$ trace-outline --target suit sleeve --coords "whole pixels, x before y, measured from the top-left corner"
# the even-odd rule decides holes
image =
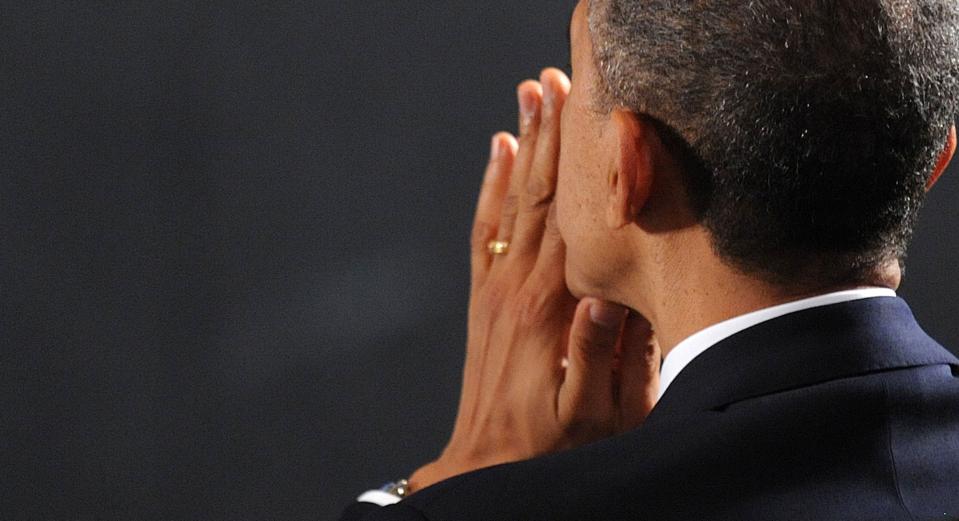
[[[338,521],[429,521],[421,512],[401,502],[390,506],[384,507],[371,503],[353,502],[343,513]]]

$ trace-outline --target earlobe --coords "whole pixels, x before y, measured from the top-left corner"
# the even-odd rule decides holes
[[[653,172],[650,146],[647,133],[652,130],[632,112],[624,109],[617,109],[610,114],[611,135],[614,139],[615,162],[609,177],[608,187],[607,224],[612,228],[622,228],[635,221],[636,216],[645,204],[649,194]]]
[[[925,188],[927,192],[931,189],[945,171],[950,162],[953,157],[957,147],[957,130],[955,125],[952,125],[949,132],[945,146],[929,179],[926,184]]]

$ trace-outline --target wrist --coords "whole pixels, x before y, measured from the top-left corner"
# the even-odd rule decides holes
[[[421,467],[411,474],[408,480],[410,493],[415,493],[434,484],[459,474],[466,472],[466,470],[457,470],[457,467],[440,460],[435,460]]]
[[[438,464],[435,460],[421,467],[412,473],[408,479],[409,489],[409,493],[414,493],[444,479],[438,469]]]

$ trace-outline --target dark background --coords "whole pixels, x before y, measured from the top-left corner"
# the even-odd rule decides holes
[[[405,475],[440,451],[455,413],[465,331],[468,270],[467,241],[473,203],[493,131],[514,128],[513,86],[546,65],[566,65],[566,25],[572,2],[361,1],[113,2],[109,1],[5,2],[0,11],[0,394],[0,519],[329,519],[364,489]],[[954,295],[959,294],[959,249],[952,231],[959,220],[959,172],[952,170],[929,197],[902,291],[929,332],[955,350],[959,343]]]

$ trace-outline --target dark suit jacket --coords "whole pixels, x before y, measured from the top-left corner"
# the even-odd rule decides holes
[[[905,302],[899,298],[881,297],[804,310],[760,324],[718,343],[690,363],[672,383],[643,426],[631,432],[570,451],[468,473],[431,486],[388,508],[356,503],[346,510],[341,520],[519,521],[548,520],[930,520],[959,519],[959,361],[922,331]]]

